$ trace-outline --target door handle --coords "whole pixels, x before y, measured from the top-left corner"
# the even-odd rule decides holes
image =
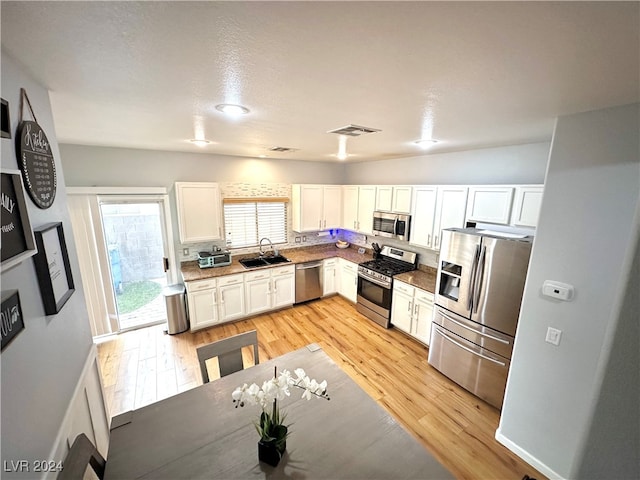
[[[163,257],[163,267],[165,274],[169,269],[169,259],[167,257]]]
[[[480,250],[480,245],[478,244],[475,249],[473,262],[472,264],[471,273],[469,277],[469,286],[467,294],[468,300],[467,308],[470,312],[472,310],[473,304],[474,284],[476,276],[476,272],[478,267],[478,263]]]
[[[445,339],[462,349],[474,355],[486,360],[490,361],[503,367],[507,364],[499,361],[487,356],[481,354],[461,344],[452,338],[447,335],[443,332],[436,326],[435,332],[440,335]]]
[[[478,262],[478,265],[476,273],[476,279],[474,287],[473,313],[477,313],[480,296],[481,288],[482,290],[482,283],[484,272],[486,252],[486,246],[483,246],[480,255]]]

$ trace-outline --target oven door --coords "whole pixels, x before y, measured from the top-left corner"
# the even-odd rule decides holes
[[[379,315],[388,319],[390,314],[391,304],[391,298],[392,292],[390,287],[382,285],[374,280],[368,279],[358,274],[357,303],[361,304]]]

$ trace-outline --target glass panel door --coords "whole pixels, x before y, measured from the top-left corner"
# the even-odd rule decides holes
[[[161,201],[124,201],[106,200],[102,197],[100,204],[100,209],[105,240],[112,286],[116,304],[119,331],[165,322],[167,318],[165,302],[162,290],[167,284],[167,269],[168,265],[163,210]]]

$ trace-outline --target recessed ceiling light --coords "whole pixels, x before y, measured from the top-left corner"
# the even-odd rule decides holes
[[[414,143],[422,147],[423,148],[427,148],[437,143],[438,141],[434,139],[422,139],[415,142]]]
[[[215,108],[219,111],[228,115],[236,116],[245,114],[249,113],[249,109],[245,107],[240,105],[230,104],[218,104]]]
[[[211,143],[212,142],[205,139],[191,139],[190,142],[200,147],[203,147]]]

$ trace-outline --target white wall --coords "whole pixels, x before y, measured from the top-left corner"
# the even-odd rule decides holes
[[[205,154],[131,149],[61,144],[60,149],[68,186],[163,186],[169,188],[177,181],[196,181],[258,183],[300,183],[341,184],[343,177],[343,166],[339,164],[284,160],[258,159]]]
[[[640,207],[639,104],[558,118],[553,139],[542,207],[525,290],[501,420],[496,437],[551,477],[576,478],[584,460],[591,467],[608,464],[609,449],[599,450],[591,448],[601,442],[589,433],[594,419],[594,433],[602,432],[601,423],[609,423],[609,430],[632,434],[628,441],[617,439],[619,465],[601,478],[638,478],[638,369],[637,360],[638,338],[624,340],[615,336],[618,329],[631,332],[628,315],[632,315],[636,324],[638,318],[632,302],[625,302],[624,293],[638,295],[627,290],[629,280],[637,284],[639,272],[630,268],[640,232],[636,211]],[[575,285],[575,299],[570,302],[561,302],[541,296],[541,285],[546,278]],[[610,410],[595,406],[600,402],[611,403],[611,396],[621,396],[619,403],[636,405],[634,410]],[[557,347],[545,342],[545,334],[549,326],[562,330],[561,344]],[[616,367],[620,353],[629,353],[636,352],[626,359],[624,372],[608,370]],[[609,365],[612,347],[623,349]],[[591,458],[583,460],[585,448],[589,448]],[[621,477],[615,474],[626,471],[636,475]],[[613,386],[617,391],[602,390]]]
[[[41,210],[27,197],[27,204],[32,227],[38,227],[46,223],[62,221],[65,234],[76,291],[57,315],[45,316],[33,262],[29,259],[1,274],[2,290],[18,289],[22,306],[25,328],[2,352],[0,357],[2,381],[1,397],[2,461],[29,460],[49,460],[66,412],[92,346],[92,340],[67,206],[65,182],[47,90],[30,78],[16,61],[2,51],[2,97],[9,102],[12,134],[15,138],[19,115],[20,87],[25,88],[40,125],[48,137],[56,163],[57,179],[57,192],[54,203],[49,209]],[[1,139],[2,169],[18,169],[13,139]],[[17,474],[3,471],[2,478],[15,478]],[[25,112],[25,119],[31,118]]]
[[[473,150],[449,153],[418,156],[414,157],[363,163],[350,163],[345,166],[344,184],[379,184],[384,185],[397,184],[543,184],[549,152],[549,142],[538,143]]]

